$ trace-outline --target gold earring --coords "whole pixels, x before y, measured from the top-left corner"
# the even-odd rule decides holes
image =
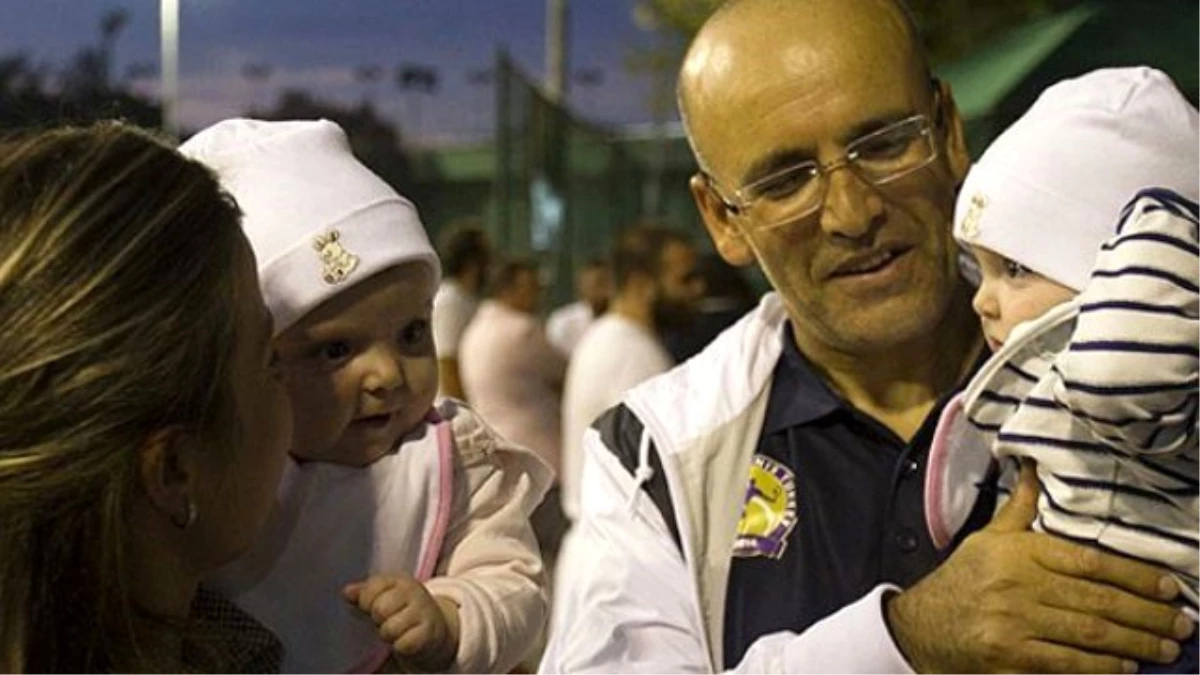
[[[195,503],[188,498],[186,502],[185,513],[182,519],[178,517],[178,514],[172,514],[170,520],[173,525],[180,529],[188,529],[193,525],[197,518],[197,509]]]

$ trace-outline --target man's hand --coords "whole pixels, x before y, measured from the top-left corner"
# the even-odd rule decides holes
[[[391,645],[395,653],[409,663],[426,672],[445,672],[455,660],[459,641],[458,606],[444,598],[433,598],[421,583],[406,575],[392,576],[374,576],[365,581],[347,585],[343,590],[344,597],[369,616],[379,628],[380,638]]]
[[[1034,465],[1027,463],[1022,469],[1020,482],[1012,497],[986,528],[967,538],[953,556],[915,586],[889,599],[885,614],[895,640],[915,670],[922,672],[1136,672],[1136,660],[1169,664],[1180,654],[1177,641],[1190,636],[1195,627],[1187,617],[1168,603],[1180,592],[1174,580],[1161,569],[1028,529],[1036,513],[1037,481]]]

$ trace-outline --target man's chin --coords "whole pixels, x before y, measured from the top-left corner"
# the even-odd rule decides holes
[[[850,311],[832,312],[835,321],[828,323],[826,333],[839,349],[853,353],[870,353],[904,346],[932,334],[941,323],[944,306],[907,294],[868,305],[856,307]]]

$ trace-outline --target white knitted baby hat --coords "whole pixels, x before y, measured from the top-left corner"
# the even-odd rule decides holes
[[[223,187],[236,199],[243,213],[243,227],[256,255],[264,299],[274,318],[277,335],[325,301],[385,269],[414,260],[427,263],[438,280],[441,266],[413,204],[355,159],[343,129],[329,120],[272,122],[247,119],[230,119],[206,128],[181,145],[180,151],[215,170]]]
[[[954,233],[958,241],[987,248],[1072,289],[1081,290],[1086,283],[1102,243],[1114,235],[1121,208],[1143,187],[1166,187],[1196,201],[1200,187],[1197,110],[1186,101],[1165,73],[1146,67],[1102,69],[1055,84],[1044,91],[1027,113],[998,137],[969,172],[956,202]]]

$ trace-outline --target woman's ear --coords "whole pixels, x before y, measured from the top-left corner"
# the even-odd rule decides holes
[[[138,451],[138,468],[141,487],[153,508],[178,527],[183,528],[189,527],[196,516],[195,490],[198,474],[196,444],[194,436],[177,427],[168,427],[154,432],[145,439]]]
[[[755,262],[753,251],[745,240],[743,233],[732,220],[729,208],[718,198],[709,185],[709,180],[703,173],[697,172],[689,180],[689,187],[702,219],[718,253],[728,264],[735,266],[745,266]]]

